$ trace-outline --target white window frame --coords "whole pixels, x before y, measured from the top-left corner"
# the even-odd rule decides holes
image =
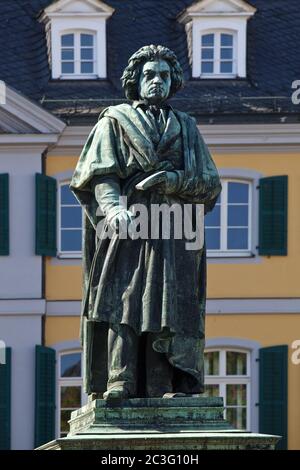
[[[189,58],[192,66],[192,74],[193,78],[201,78],[205,79],[214,78],[218,79],[231,78],[246,78],[247,48],[247,22],[255,13],[257,9],[242,0],[223,0],[224,8],[219,4],[218,0],[200,0],[186,8],[178,17],[178,21],[185,25]],[[236,73],[231,75],[227,74],[201,75],[201,36],[206,31],[222,31],[220,30],[234,31],[236,36]]]
[[[84,78],[89,79],[97,78],[97,74],[95,72],[97,69],[97,52],[96,35],[96,31],[88,30],[84,30],[70,30],[62,31],[60,34],[60,77],[66,79],[80,79]],[[81,34],[88,34],[93,36],[93,59],[87,62],[93,62],[93,73],[81,73]],[[62,62],[61,53],[62,49],[70,49],[74,49],[74,73],[62,73]],[[61,46],[61,42],[63,35],[74,34],[74,47]],[[65,61],[68,62],[73,62],[71,61]],[[91,46],[88,47],[91,48]]]
[[[62,250],[61,239],[62,222],[61,217],[61,208],[62,204],[61,199],[61,188],[62,186],[70,184],[70,181],[66,180],[62,181],[60,181],[58,187],[58,193],[57,202],[58,206],[57,211],[57,229],[58,251],[58,257],[61,258],[73,258],[71,259],[79,258],[77,259],[82,258],[82,250],[80,251],[64,251]],[[82,220],[81,231],[83,228],[83,209],[82,212]],[[81,207],[79,203],[77,204]],[[73,228],[75,229],[73,230],[79,230],[77,229]]]
[[[39,17],[39,21],[45,23],[46,34],[49,62],[53,79],[84,80],[103,78],[107,78],[107,69],[106,20],[114,14],[114,9],[100,0],[60,0],[50,4]],[[95,52],[96,66],[93,74],[61,74],[61,35],[66,31],[91,31],[95,33]]]
[[[82,350],[75,349],[73,350],[66,350],[59,353],[58,358],[58,375],[57,398],[56,402],[57,404],[57,437],[60,438],[61,436],[61,388],[65,386],[81,386],[81,406],[86,405],[88,397],[83,388],[83,378],[82,374],[83,368],[83,354]],[[81,377],[61,377],[61,357],[65,355],[73,354],[76,353],[80,353],[81,357]]]
[[[220,249],[216,250],[211,249],[207,249],[207,253],[208,257],[247,257],[252,256],[252,238],[254,235],[252,232],[252,227],[253,195],[253,182],[245,179],[231,178],[222,178],[222,186],[220,210]],[[244,250],[236,249],[227,249],[228,221],[228,183],[230,182],[247,184],[249,189],[248,198],[248,248]]]
[[[200,44],[201,42],[200,51],[200,66],[201,70],[200,77],[203,78],[232,78],[236,77],[237,63],[236,51],[237,47],[237,38],[236,31],[223,29],[221,30],[211,30],[203,31],[200,38]],[[233,65],[232,66],[232,73],[220,73],[221,55],[221,34],[226,34],[231,35],[233,39],[233,43],[232,47],[233,51],[233,56],[231,61]],[[214,57],[213,61],[208,59],[202,59],[202,37],[208,34],[214,34],[214,48],[213,46],[214,53]],[[202,73],[202,60],[210,62],[213,62],[213,66],[214,70],[213,73]]]
[[[224,416],[226,420],[226,384],[245,384],[247,388],[246,389],[246,420],[247,426],[246,431],[250,431],[252,423],[251,422],[251,360],[250,351],[245,349],[239,348],[233,348],[229,347],[227,348],[209,348],[205,349],[205,353],[212,352],[219,352],[219,375],[205,375],[205,385],[219,385],[219,396],[223,397],[225,410]],[[234,352],[246,354],[247,366],[247,375],[226,375],[226,352]]]

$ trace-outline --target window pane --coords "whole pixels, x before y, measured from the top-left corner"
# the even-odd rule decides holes
[[[73,61],[74,59],[74,49],[62,49],[61,54],[61,59],[64,60],[69,60]]]
[[[93,73],[93,62],[82,62],[81,65],[81,73]]]
[[[220,205],[216,205],[212,211],[208,213],[205,217],[205,224],[207,227],[211,227],[211,226],[215,227],[219,227],[220,225]]]
[[[79,205],[79,204],[76,198],[70,189],[68,184],[64,184],[66,185],[61,186],[61,203],[64,204],[72,204]]]
[[[66,74],[70,74],[74,73],[74,63],[72,62],[63,62],[62,65],[62,73]]]
[[[68,422],[70,419],[72,410],[62,410],[61,413],[61,423],[60,421],[61,431],[63,433],[68,433],[69,431],[69,426]]]
[[[69,353],[71,354],[66,354],[62,355],[60,360],[61,370],[61,377],[81,377],[81,353]]]
[[[219,395],[219,385],[215,384],[208,384],[210,385],[205,385],[205,390],[203,396],[208,397],[218,397]]]
[[[79,207],[62,207],[61,210],[61,227],[64,228],[81,228],[82,226],[82,211],[81,206],[77,206]]]
[[[221,46],[232,46],[233,44],[233,36],[230,34],[226,34],[222,33],[221,36]]]
[[[237,352],[231,351],[227,351],[226,354],[226,374],[229,375],[246,375],[247,373],[247,355],[244,353]]]
[[[81,59],[84,60],[93,60],[93,49],[91,48],[84,48],[82,49],[81,50]]]
[[[93,44],[94,36],[90,34],[81,34],[81,46],[93,46]]]
[[[210,352],[205,352],[204,356],[205,366],[205,375],[219,375],[219,352],[217,351],[214,351]]]
[[[208,228],[204,230],[206,231],[205,232],[206,246],[208,250],[217,249],[215,250],[220,249],[220,229]]]
[[[81,405],[81,387],[79,386],[62,386],[61,389],[61,408],[79,408]]]
[[[61,233],[61,250],[64,251],[69,252],[67,251],[74,252],[81,252],[82,250],[82,231],[80,230],[62,230]]]
[[[227,408],[226,411],[226,419],[232,424],[235,429],[247,429],[246,420],[246,408]]]
[[[214,66],[213,62],[206,62],[202,61],[202,73],[213,73],[213,64]]]
[[[231,48],[221,48],[221,59],[228,59],[232,60],[233,56],[233,49]]]
[[[228,249],[248,249],[248,229],[228,229]]]
[[[214,49],[212,48],[203,48],[202,51],[202,59],[214,59]]]
[[[247,385],[245,384],[226,384],[226,406],[234,405],[237,406],[245,406],[246,404],[246,395]]]
[[[248,206],[246,205],[237,206],[233,205],[228,205],[228,226],[248,226]]]
[[[202,38],[202,46],[213,46],[214,44],[214,34],[206,34],[208,35],[203,35]]]
[[[223,73],[232,73],[233,69],[232,62],[221,62],[220,67],[220,72]]]
[[[63,47],[67,47],[74,46],[74,34],[66,34],[61,37],[61,44]]]
[[[249,185],[245,183],[229,182],[228,185],[228,203],[248,203],[249,191]]]

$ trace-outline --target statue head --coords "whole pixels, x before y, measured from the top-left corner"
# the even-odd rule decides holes
[[[175,94],[183,86],[183,73],[180,65],[174,52],[167,48],[162,46],[149,45],[141,48],[131,56],[121,78],[126,97],[130,100],[143,100],[147,101],[151,104],[156,104],[165,100]]]

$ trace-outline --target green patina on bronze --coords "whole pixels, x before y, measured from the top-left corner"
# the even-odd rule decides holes
[[[106,209],[105,218],[114,224],[118,209],[114,201],[117,195],[128,196],[127,207],[139,203],[150,209],[151,204],[204,204],[206,213],[213,209],[221,189],[219,177],[214,163],[192,117],[169,106],[166,100],[182,86],[182,71],[174,53],[161,46],[146,46],[132,56],[123,76],[123,84],[127,97],[134,102],[110,107],[103,111],[88,139],[80,157],[70,186],[84,208],[83,265],[84,271],[82,323],[82,337],[85,361],[85,387],[87,392],[103,393],[107,388],[107,373],[123,369],[119,348],[112,348],[112,341],[121,341],[129,362],[134,362],[138,354],[140,362],[126,374],[110,378],[109,387],[119,383],[127,385],[131,396],[161,396],[166,392],[199,393],[203,391],[203,357],[205,330],[206,274],[205,247],[194,251],[186,249],[186,239],[121,239],[115,231],[111,239],[100,239],[96,235],[97,224],[103,219],[96,214],[99,205]],[[167,180],[144,191],[137,189],[136,185],[147,177],[164,169]],[[140,355],[141,341],[150,343],[152,357],[145,366]],[[173,387],[170,391],[167,383],[162,384],[168,366]],[[166,357],[166,363],[159,365],[160,357]],[[130,218],[130,212],[123,211],[122,216]],[[107,357],[108,346],[112,357]]]

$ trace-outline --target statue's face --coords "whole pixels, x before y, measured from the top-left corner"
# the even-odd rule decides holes
[[[152,61],[146,62],[143,66],[140,76],[139,83],[139,98],[145,100],[152,104],[156,104],[164,100],[168,97],[170,91],[171,83],[171,73],[170,68],[167,62],[163,60],[156,61]]]

